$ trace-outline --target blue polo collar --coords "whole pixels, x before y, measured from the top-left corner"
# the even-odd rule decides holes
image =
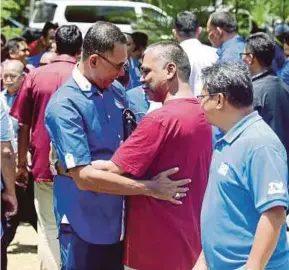
[[[239,135],[243,132],[250,126],[254,123],[261,120],[262,118],[258,113],[256,110],[245,117],[236,124],[221,138],[217,141],[218,144],[218,142],[223,140],[230,144],[235,140],[236,140]]]
[[[239,41],[243,40],[243,38],[239,36],[236,36],[226,41],[217,49],[217,53],[219,57],[220,57],[227,48],[232,46],[233,44],[238,43],[239,43]]]
[[[78,65],[76,65],[73,70],[72,75],[73,78],[80,89],[88,98],[95,94],[103,95],[102,94],[102,93],[98,88],[91,84],[88,80],[80,71],[78,67]]]

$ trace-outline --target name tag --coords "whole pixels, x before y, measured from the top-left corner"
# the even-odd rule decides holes
[[[224,176],[226,176],[227,173],[229,169],[229,167],[226,163],[222,162],[218,170],[218,173]]]

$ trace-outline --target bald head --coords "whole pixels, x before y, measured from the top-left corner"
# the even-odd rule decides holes
[[[8,60],[4,62],[3,61],[2,66],[3,67],[2,74],[3,84],[10,94],[15,94],[18,90],[22,80],[23,79],[23,75],[24,67],[23,63],[18,60]]]
[[[164,65],[171,62],[175,64],[177,68],[177,70],[179,74],[185,82],[188,82],[189,80],[191,69],[188,57],[184,50],[182,48],[178,43],[169,41],[163,41],[151,45],[145,50],[144,55],[149,54],[147,53],[152,54]]]
[[[18,74],[22,74],[24,70],[24,65],[21,61],[17,60],[7,60],[2,63],[3,70],[7,69],[12,70],[18,73]]]
[[[40,60],[39,65],[41,66],[49,64],[56,58],[57,54],[54,52],[45,52],[42,56]]]

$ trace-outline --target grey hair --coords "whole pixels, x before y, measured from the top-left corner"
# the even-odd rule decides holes
[[[246,65],[234,62],[223,62],[225,63],[215,64],[202,70],[202,76],[204,85],[207,87],[209,94],[213,94],[223,92],[227,98],[229,103],[235,107],[240,108],[251,106],[253,102],[253,87],[248,68]]]
[[[169,41],[160,41],[162,42],[155,43],[151,45],[145,50],[144,55],[149,51],[153,51],[157,50],[157,55],[158,59],[160,59],[164,65],[170,62],[173,62],[176,66],[179,73],[182,79],[186,82],[188,82],[190,77],[191,69],[190,63],[188,57],[186,53],[183,49],[178,43]]]

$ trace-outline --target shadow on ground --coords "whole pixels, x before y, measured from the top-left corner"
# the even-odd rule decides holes
[[[36,254],[37,252],[37,246],[35,245],[31,245],[21,244],[18,242],[11,244],[10,247],[11,250],[6,253],[11,254],[29,253],[33,253]]]

